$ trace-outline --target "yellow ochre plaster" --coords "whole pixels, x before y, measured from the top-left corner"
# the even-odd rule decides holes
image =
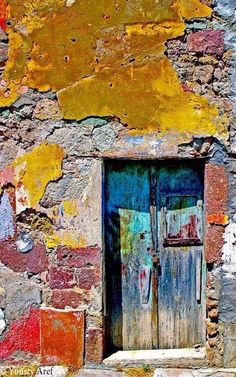
[[[58,92],[59,103],[64,119],[82,119],[89,116],[116,116],[130,128],[130,132],[136,134],[154,132],[186,132],[194,134],[224,135],[224,122],[220,120],[218,110],[203,97],[184,91],[175,70],[164,54],[166,40],[183,35],[185,28],[185,19],[211,16],[212,9],[197,0],[85,0],[77,0],[70,2],[63,0],[8,0],[8,16],[13,26],[8,27],[9,41],[9,58],[5,71],[6,87],[0,91],[0,106],[9,106],[20,95],[21,87],[26,86],[42,91],[51,90]]]
[[[62,173],[61,166],[64,155],[63,149],[55,144],[44,143],[34,148],[32,151],[26,153],[22,156],[17,158],[13,164],[15,172],[15,184],[17,192],[17,199],[23,207],[36,207],[43,195],[46,187],[48,183],[61,177]]]

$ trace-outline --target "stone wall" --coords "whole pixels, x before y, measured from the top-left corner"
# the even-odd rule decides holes
[[[103,275],[102,191],[104,158],[151,159],[186,159],[205,160],[205,256],[207,268],[207,303],[206,336],[207,364],[236,368],[236,252],[235,248],[236,226],[235,176],[236,172],[236,137],[233,110],[235,105],[234,70],[235,63],[234,4],[231,0],[201,1],[182,2],[181,21],[174,21],[174,30],[163,37],[162,23],[167,21],[162,8],[163,20],[152,22],[152,32],[145,29],[150,21],[146,13],[146,21],[137,12],[135,19],[115,20],[115,26],[102,24],[96,48],[99,65],[93,69],[94,87],[77,77],[75,82],[71,82],[74,65],[59,71],[49,53],[49,65],[44,62],[46,79],[40,65],[40,53],[36,58],[37,46],[42,49],[44,38],[36,16],[30,13],[25,0],[25,16],[19,15],[18,0],[11,0],[7,22],[4,5],[0,9],[0,242],[0,362],[5,364],[34,362],[80,366],[84,363],[101,363],[104,354]],[[65,20],[59,7],[64,1],[53,1],[52,9],[41,8],[35,9],[49,33],[51,16],[55,13],[63,27]],[[104,97],[97,88],[107,82],[113,90]],[[128,76],[117,68],[121,61],[123,66],[132,71]],[[127,29],[126,23],[133,27],[137,20],[144,30]],[[134,74],[136,89],[128,81]],[[143,38],[146,34],[150,39],[146,47]],[[61,338],[67,352],[61,353]],[[73,26],[73,7],[65,10],[70,12]],[[68,48],[66,63],[73,54]],[[56,57],[65,52],[55,48]],[[61,75],[67,80],[64,84],[59,83]],[[133,59],[141,62],[141,72]],[[39,30],[40,41],[35,35],[35,30]],[[23,73],[24,63],[29,71]],[[60,42],[63,46],[63,37],[61,33]],[[155,96],[157,103],[150,102]],[[127,39],[131,34],[135,40]],[[82,65],[91,63],[80,61]],[[116,74],[110,72],[111,67]]]

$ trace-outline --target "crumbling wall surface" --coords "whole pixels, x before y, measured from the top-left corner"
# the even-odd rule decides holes
[[[235,22],[235,6],[233,0],[193,0],[135,1],[23,0],[2,0],[0,6],[0,341],[0,363],[10,364],[40,362],[48,364],[64,364],[78,367],[85,363],[101,363],[104,354],[103,277],[102,181],[104,158],[177,158],[206,159],[205,176],[205,257],[207,265],[207,362],[213,365],[236,366],[236,286],[235,238],[236,234],[236,177],[236,126],[233,110],[235,103],[235,37],[233,26]],[[61,348],[61,338],[64,343],[64,353]]]

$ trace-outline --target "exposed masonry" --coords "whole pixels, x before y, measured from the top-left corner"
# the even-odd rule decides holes
[[[86,312],[86,335],[85,354],[86,362],[102,362],[103,352],[102,262],[102,240],[99,201],[101,194],[102,157],[153,158],[197,158],[205,158],[207,162],[206,184],[214,188],[212,197],[206,198],[209,204],[206,210],[207,300],[207,360],[210,365],[236,367],[236,184],[236,122],[231,108],[235,105],[235,44],[235,35],[232,31],[235,23],[234,1],[218,0],[215,5],[215,15],[211,22],[204,19],[189,21],[185,36],[167,42],[167,54],[181,79],[184,90],[203,95],[216,104],[225,120],[225,126],[230,132],[230,140],[223,141],[215,137],[203,137],[199,135],[187,140],[176,135],[160,137],[156,135],[130,136],[126,127],[116,119],[89,118],[83,121],[66,121],[62,119],[56,96],[53,92],[41,93],[31,90],[24,94],[9,108],[0,110],[0,164],[1,170],[12,163],[18,155],[31,150],[45,141],[63,147],[65,154],[62,165],[62,175],[57,180],[49,182],[40,201],[40,208],[27,208],[16,215],[14,203],[14,184],[3,186],[0,195],[0,257],[1,261],[0,292],[0,357],[3,363],[38,359],[39,349],[39,329],[38,308],[45,306],[63,310],[68,307]],[[52,231],[66,229],[68,222],[63,216],[54,218],[52,212],[54,207],[62,211],[60,203],[72,199],[79,200],[82,210],[82,220],[72,219],[71,229],[80,229],[87,242],[75,253],[68,247],[45,246],[45,235],[51,235]],[[0,38],[0,66],[2,70],[7,60],[7,36],[1,31]],[[29,342],[21,341],[29,329],[33,334]],[[221,200],[221,213],[215,213],[214,204],[216,208]],[[225,45],[221,43],[224,37]]]

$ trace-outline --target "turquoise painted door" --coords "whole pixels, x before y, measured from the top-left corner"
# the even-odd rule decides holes
[[[105,195],[105,247],[106,295],[105,302],[106,314],[107,347],[110,352],[120,349],[134,349],[176,348],[189,347],[201,342],[203,333],[202,328],[203,301],[202,294],[202,183],[199,173],[190,167],[177,165],[172,168],[167,165],[161,166],[155,164],[119,161],[106,164]],[[190,327],[195,329],[195,335],[190,337]],[[181,336],[181,328],[185,330]]]

